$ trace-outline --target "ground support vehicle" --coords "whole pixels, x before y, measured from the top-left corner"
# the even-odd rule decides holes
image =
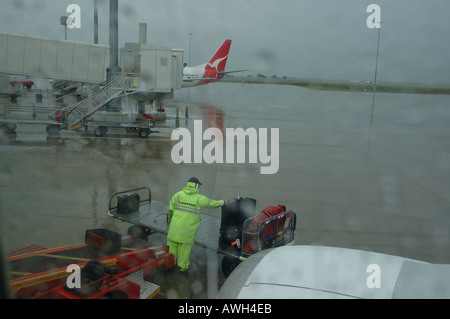
[[[22,106],[10,104],[8,105],[0,105],[0,125],[10,133],[15,131],[17,127],[17,124],[32,124],[47,125],[47,133],[51,135],[57,134],[61,128],[61,123],[57,122],[55,118],[55,114],[56,108],[42,105]]]
[[[122,239],[120,234],[104,229],[87,230],[85,243],[49,249],[33,245],[18,251],[13,252],[8,255],[8,263],[11,278],[10,285],[14,298],[51,299],[87,299],[110,298],[151,298],[160,292],[160,287],[151,281],[155,270],[159,267],[169,269],[174,266],[174,255],[168,252],[168,246],[152,246],[149,242],[141,240],[133,236]],[[69,277],[77,266],[80,270],[79,285],[72,286],[68,283]]]
[[[57,109],[44,106],[32,106],[28,107],[11,105],[4,105],[0,110],[0,125],[9,133],[16,131],[17,124],[31,124],[46,125],[46,132],[50,135],[57,135],[62,129],[66,129],[61,120],[61,113]],[[128,132],[136,131],[140,137],[144,138],[148,137],[151,133],[156,133],[159,131],[153,130],[155,122],[150,114],[138,115],[134,114],[132,120],[128,113],[118,112],[97,111],[95,114],[81,124],[68,129],[72,130],[84,127],[86,131],[92,128],[93,134],[98,137],[105,136],[109,128],[122,128]]]
[[[260,218],[255,213],[256,200],[236,198],[234,202],[223,206],[221,218],[203,214],[201,222],[197,231],[194,243],[197,245],[224,255],[222,262],[222,270],[226,276],[242,261],[251,255],[265,249],[294,244],[297,215],[291,210],[286,210],[279,214],[266,218]],[[108,215],[133,225],[127,230],[129,234],[135,235],[142,239],[147,239],[149,234],[153,231],[167,235],[169,227],[167,217],[169,204],[151,200],[151,191],[148,186],[129,190],[117,192],[110,197]],[[258,217],[256,229],[246,228]],[[251,249],[243,249],[251,245]]]
[[[134,114],[131,117],[129,113],[119,112],[115,112],[97,111],[92,117],[86,120],[83,124],[86,128],[93,127],[94,135],[98,137],[104,136],[107,132],[108,128],[122,128],[129,132],[136,130],[141,138],[145,138],[152,133],[156,133],[157,131],[151,129],[155,127],[155,123],[152,116],[149,114],[138,115]]]

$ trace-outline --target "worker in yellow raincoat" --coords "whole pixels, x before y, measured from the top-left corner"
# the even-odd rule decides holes
[[[169,247],[169,252],[175,255],[176,263],[180,271],[184,271],[188,269],[191,249],[201,220],[201,212],[203,208],[218,208],[225,204],[225,200],[212,200],[205,196],[200,194],[198,189],[201,184],[197,177],[193,177],[188,180],[187,186],[173,196],[169,204],[168,215],[168,220],[170,224],[167,237],[167,244]]]

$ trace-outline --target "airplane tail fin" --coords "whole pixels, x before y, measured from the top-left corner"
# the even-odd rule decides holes
[[[231,39],[226,39],[210,60],[207,64],[208,65],[212,67],[217,69],[218,72],[223,72],[225,69],[226,64],[231,44]]]

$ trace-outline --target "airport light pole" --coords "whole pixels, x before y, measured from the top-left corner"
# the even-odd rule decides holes
[[[118,0],[110,0],[109,34],[110,54],[110,64],[106,71],[107,71],[107,83],[111,83],[114,76],[120,75],[122,71],[118,63],[118,45],[119,47],[118,32],[119,17],[118,12]],[[110,101],[107,105],[106,110],[113,112],[121,112],[121,98],[119,97]]]
[[[191,65],[191,38],[193,34],[194,33],[188,33],[189,37],[189,68]]]
[[[369,137],[369,139],[368,146],[370,150],[371,136],[372,129],[375,101],[376,88],[377,80],[377,75],[379,51],[380,36],[381,30],[381,20],[380,22],[380,26],[376,29],[378,29],[377,46],[376,56],[375,69],[374,78],[373,95],[372,99],[371,116],[370,128]]]
[[[191,64],[191,40],[193,33],[189,32],[191,33],[188,33],[189,37],[189,63],[188,65],[190,68]],[[190,88],[188,88],[188,100],[190,100]]]
[[[382,27],[378,28],[378,32],[377,47],[376,56],[375,71],[374,78],[373,97],[372,102],[371,119],[371,123],[372,125],[374,108],[375,98],[376,89],[377,77],[378,60],[379,52],[380,34],[380,32],[381,28]]]
[[[66,16],[61,16],[60,19],[60,24],[64,26],[65,28],[65,40],[67,40],[67,21],[68,17]]]
[[[98,44],[98,0],[94,0],[94,44]]]

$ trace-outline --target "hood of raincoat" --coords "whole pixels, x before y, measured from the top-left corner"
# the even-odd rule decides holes
[[[183,191],[188,194],[195,194],[199,192],[199,191],[196,187],[195,188],[196,184],[192,182],[188,182],[186,187],[183,188]]]

